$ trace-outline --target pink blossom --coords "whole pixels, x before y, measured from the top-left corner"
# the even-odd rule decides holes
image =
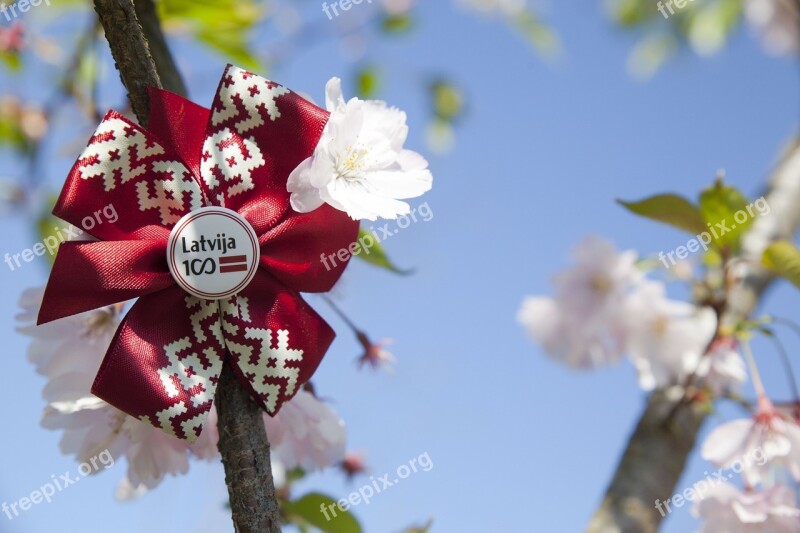
[[[392,339],[383,339],[373,343],[363,332],[358,332],[357,337],[360,343],[365,350],[363,355],[358,358],[359,367],[363,367],[365,363],[373,369],[377,369],[383,367],[390,373],[393,365],[396,361],[396,357],[384,348],[393,342]]]
[[[702,499],[697,500],[692,509],[692,514],[704,521],[701,533],[796,533],[800,531],[800,511],[797,507],[795,493],[791,488],[778,485],[761,491],[751,490],[742,491],[725,481],[709,489]]]
[[[642,276],[636,266],[637,255],[633,252],[617,252],[611,243],[598,237],[589,237],[577,246],[573,253],[577,265],[556,276],[554,283],[557,292],[554,297],[527,297],[518,314],[518,320],[525,328],[530,337],[541,343],[546,353],[555,359],[575,368],[589,368],[613,362],[621,358],[624,347],[624,326],[622,312],[625,299],[630,290],[641,282]]]
[[[706,438],[701,451],[703,458],[722,468],[730,468],[737,464],[741,464],[742,474],[749,485],[755,485],[773,479],[775,468],[780,466],[786,469],[794,479],[800,481],[800,427],[791,419],[780,413],[767,398],[762,397],[755,415],[751,418],[735,420],[717,427]]]

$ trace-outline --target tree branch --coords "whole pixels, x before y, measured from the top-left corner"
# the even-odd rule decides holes
[[[94,0],[95,8],[105,32],[112,54],[131,103],[133,111],[142,126],[147,127],[150,106],[147,86],[162,88],[161,81],[133,4],[131,0]]]
[[[236,533],[280,533],[280,516],[270,463],[269,444],[264,426],[262,410],[252,399],[227,361],[219,381],[216,398],[220,439],[219,447],[223,460]]]
[[[646,407],[628,444],[602,502],[586,530],[593,533],[655,533],[664,517],[655,507],[656,500],[666,501],[672,496],[708,412],[698,402],[685,402],[667,394],[667,390],[655,390],[648,399]],[[761,297],[773,279],[772,274],[760,266],[761,256],[767,245],[776,240],[791,238],[800,226],[800,143],[796,141],[773,172],[764,195],[771,209],[770,213],[755,220],[751,230],[743,239],[742,254],[746,271],[741,280],[730,291],[727,309],[722,318],[724,324],[731,325],[751,315],[755,310]]]
[[[165,89],[185,97],[188,93],[187,89],[171,54],[164,35],[153,0],[134,0],[136,13],[144,34],[149,44],[150,52],[155,63],[157,72]]]
[[[220,436],[219,447],[225,469],[234,526],[237,533],[280,533],[280,517],[270,465],[269,444],[263,422],[263,413],[240,382],[230,365],[226,361],[221,374],[215,399]],[[127,89],[133,110],[143,127],[147,126],[150,106],[147,86],[162,87],[162,79],[168,90],[184,95],[186,90],[164,39],[152,0],[128,0],[94,0],[95,7],[103,27],[123,83]]]

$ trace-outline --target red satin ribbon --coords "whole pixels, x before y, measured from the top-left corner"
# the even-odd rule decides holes
[[[39,316],[39,324],[139,297],[123,320],[111,344],[91,391],[120,410],[190,442],[199,436],[212,403],[223,360],[228,359],[255,399],[273,416],[314,373],[335,334],[297,293],[328,291],[341,275],[347,261],[328,269],[319,258],[345,248],[357,238],[358,223],[326,204],[311,213],[299,214],[291,209],[286,184],[290,172],[313,152],[329,114],[281,86],[236,67],[228,65],[210,111],[164,90],[152,89],[149,132],[114,111],[108,113],[70,173],[53,213],[76,226],[111,204],[119,217],[113,223],[106,220],[87,231],[98,242],[71,242],[61,245],[48,283]],[[219,205],[239,212],[255,228],[261,247],[260,269],[252,283],[236,296],[220,301],[201,300],[184,292],[174,282],[167,267],[166,246],[170,230],[183,215],[207,205]]]

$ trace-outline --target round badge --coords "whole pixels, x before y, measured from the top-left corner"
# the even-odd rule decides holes
[[[222,299],[238,293],[248,285],[255,275],[260,254],[257,236],[253,228],[244,218],[234,211],[219,207],[204,207],[182,217],[172,229],[167,246],[167,259],[170,272],[177,283],[189,293],[199,298],[213,300]]]

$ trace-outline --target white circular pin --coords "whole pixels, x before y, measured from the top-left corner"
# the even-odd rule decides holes
[[[199,298],[213,300],[222,299],[238,293],[248,285],[255,275],[260,257],[258,240],[254,229],[241,215],[229,209],[211,206],[196,210],[182,217],[171,231],[167,248],[167,259],[170,272],[177,283],[189,293]]]

